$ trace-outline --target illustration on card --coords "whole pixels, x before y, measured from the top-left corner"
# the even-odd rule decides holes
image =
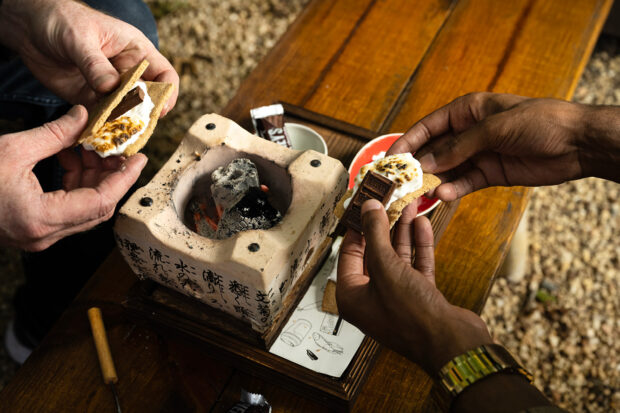
[[[296,347],[301,344],[303,340],[311,329],[312,325],[309,320],[303,319],[297,319],[281,334],[280,338],[283,342],[292,347]]]
[[[325,334],[337,336],[340,332],[341,320],[339,316],[333,314],[325,313],[323,320],[320,327],[320,331]]]
[[[344,349],[341,345],[335,342],[326,340],[321,334],[316,332],[311,335],[317,345],[323,349],[330,353],[339,355],[343,354]]]
[[[318,357],[312,350],[308,349],[306,351],[307,356],[312,360],[314,361],[318,360]]]

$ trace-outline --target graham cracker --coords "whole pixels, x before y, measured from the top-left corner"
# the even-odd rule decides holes
[[[145,71],[149,64],[148,60],[144,60],[121,75],[120,85],[115,91],[104,97],[90,114],[88,124],[78,140],[79,145],[90,136],[96,133],[105,123],[114,108],[120,103],[123,98],[133,87]],[[145,82],[148,93],[155,105],[150,114],[150,120],[144,132],[136,142],[126,148],[122,155],[130,156],[138,152],[146,143],[150,137],[154,129],[162,109],[172,93],[174,87],[171,83],[155,82]]]
[[[336,299],[336,284],[333,280],[328,280],[325,288],[323,297],[322,306],[321,310],[330,314],[339,315]]]
[[[432,189],[438,186],[441,182],[437,176],[423,172],[423,180],[422,187],[415,191],[408,194],[392,203],[386,212],[388,216],[390,224],[390,229],[396,223],[402,214],[403,209],[413,201]],[[345,200],[353,196],[353,190],[349,189],[343,196],[337,205],[334,212],[339,219],[341,219],[345,211],[344,204]]]

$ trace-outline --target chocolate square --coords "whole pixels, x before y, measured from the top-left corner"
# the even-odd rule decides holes
[[[385,177],[373,171],[369,171],[365,176],[357,192],[353,195],[352,199],[343,215],[341,222],[344,226],[355,230],[362,233],[361,210],[362,203],[369,199],[377,199],[385,206],[391,197],[396,187],[396,183]]]

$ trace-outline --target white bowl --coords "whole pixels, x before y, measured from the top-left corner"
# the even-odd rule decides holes
[[[313,150],[326,155],[328,154],[328,148],[322,136],[312,129],[304,125],[296,123],[292,123],[286,122],[284,127],[291,141],[292,148],[298,150],[304,151],[307,150]]]

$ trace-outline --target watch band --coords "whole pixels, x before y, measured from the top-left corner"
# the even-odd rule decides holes
[[[477,381],[482,379],[488,376],[499,372],[521,374],[531,383],[532,381],[532,376],[503,346],[495,344],[487,344],[467,352],[454,358],[441,368],[438,374],[438,385],[443,401],[444,406],[469,386]]]

